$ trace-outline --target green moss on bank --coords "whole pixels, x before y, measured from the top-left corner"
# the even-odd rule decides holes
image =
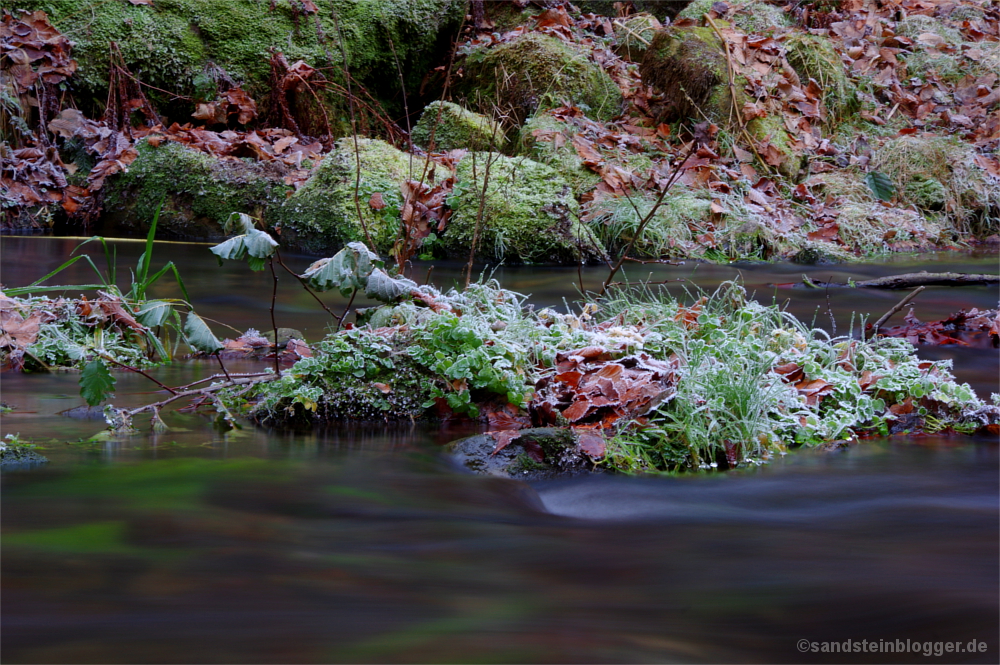
[[[384,76],[385,71],[395,72],[397,58],[407,87],[415,89],[459,27],[466,8],[462,0],[316,0],[319,11],[313,15],[299,12],[297,2],[268,2],[264,0],[158,0],[150,5],[134,5],[123,0],[96,2],[89,0],[18,0],[15,7],[48,12],[54,26],[74,42],[72,55],[81,64],[73,83],[80,98],[90,98],[96,107],[107,95],[110,42],[118,43],[128,68],[144,82],[169,91],[192,95],[194,79],[210,61],[223,68],[238,82],[244,83],[252,96],[267,93],[270,49],[281,51],[290,63],[302,59],[314,67],[341,67],[336,14],[353,76],[386,98],[398,94],[399,76]],[[146,90],[154,98],[163,93]],[[397,56],[388,44],[391,38]]]
[[[596,258],[604,251],[578,220],[579,207],[568,184],[553,168],[525,158],[514,159],[495,153],[470,153],[458,164],[454,191],[448,202],[454,212],[443,239],[446,250],[453,256],[466,258],[475,237],[477,257],[490,261],[557,263],[570,263]]]
[[[426,107],[411,134],[411,138],[415,144],[426,149],[444,151],[457,149],[484,150],[503,147],[506,141],[505,134],[498,124],[486,116],[469,111],[454,103],[439,101],[434,101]]]
[[[463,77],[459,82],[457,92],[465,101],[464,105],[486,113],[499,109],[500,113],[509,114],[511,124],[518,124],[537,110],[559,106],[566,103],[578,106],[590,117],[601,120],[609,120],[620,112],[622,101],[621,90],[602,68],[587,58],[586,53],[553,37],[531,32],[505,43],[477,49],[465,59]]]
[[[158,225],[158,232],[168,236],[188,238],[222,237],[224,224],[235,210],[261,219],[268,210],[281,204],[290,188],[281,181],[286,169],[277,163],[265,163],[246,160],[217,158],[174,142],[166,142],[155,148],[143,140],[136,145],[139,156],[127,170],[108,181],[104,206],[111,225],[132,232],[144,232],[151,222],[160,202],[164,202]]]
[[[400,211],[404,201],[399,187],[406,179],[419,179],[425,160],[407,154],[380,140],[358,138],[356,151],[353,137],[337,141],[336,146],[315,169],[309,180],[280,206],[272,210],[267,219],[281,229],[282,241],[312,253],[327,253],[338,249],[348,242],[365,240],[364,230],[358,216],[358,208],[378,250],[387,253],[394,243],[400,228]],[[438,182],[451,175],[446,169],[435,165],[426,182]],[[359,206],[355,206],[355,184],[359,157],[361,166],[357,189]],[[383,203],[371,200],[374,194],[380,195]]]

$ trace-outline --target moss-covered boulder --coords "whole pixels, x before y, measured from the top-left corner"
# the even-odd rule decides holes
[[[481,47],[468,55],[463,66],[463,75],[455,89],[465,106],[487,113],[497,110],[510,116],[510,124],[519,124],[537,110],[559,106],[566,103],[578,106],[594,119],[607,120],[621,113],[622,91],[604,70],[590,59],[585,51],[550,36],[532,32],[492,47]]]
[[[747,2],[730,4],[725,15],[724,19],[740,30],[749,34],[766,32],[777,27],[784,27],[792,24],[788,14],[778,7],[767,3],[755,0],[748,0]],[[677,14],[677,19],[689,19],[700,22],[713,8],[718,0],[694,0]]]
[[[266,92],[269,74],[269,48],[283,52],[289,63],[301,59],[314,66],[340,68],[341,52],[337,34],[342,35],[352,75],[385,99],[398,94],[397,59],[407,86],[413,90],[450,44],[462,21],[466,3],[462,0],[317,0],[313,3],[253,0],[157,0],[153,3],[135,4],[121,0],[94,2],[90,0],[18,0],[13,7],[46,10],[54,26],[74,42],[73,55],[80,66],[71,84],[77,89],[77,101],[103,102],[107,94],[110,42],[118,44],[128,68],[145,82],[163,89],[192,96],[196,80],[209,61],[224,69],[254,96]],[[319,11],[306,13],[306,4],[315,4]],[[146,92],[153,98],[163,94],[147,88]],[[388,43],[391,38],[395,55]]]
[[[407,154],[380,140],[358,138],[356,152],[354,138],[348,137],[337,142],[335,149],[326,156],[303,186],[268,215],[269,221],[279,228],[283,243],[314,253],[328,253],[339,249],[349,241],[366,241],[364,230],[358,216],[358,207],[378,252],[386,253],[390,250],[400,230],[400,211],[404,202],[400,186],[407,179],[419,179],[424,165],[424,159]],[[425,182],[437,182],[450,176],[448,170],[435,165]],[[354,200],[357,179],[357,206]],[[360,161],[360,179],[356,178]]]
[[[782,42],[785,48],[787,61],[805,84],[811,79],[816,80],[823,92],[823,98],[827,113],[827,122],[833,122],[855,111],[859,105],[856,87],[847,75],[840,56],[829,39],[805,33],[790,33]]]
[[[662,29],[662,25],[658,19],[651,14],[643,12],[631,16],[626,19],[614,21],[614,34],[616,42],[615,51],[622,58],[635,62],[641,62],[657,30]]]
[[[484,115],[472,112],[452,102],[434,101],[426,107],[411,134],[414,144],[426,149],[444,151],[458,149],[487,150],[493,147],[503,147],[506,141],[505,134],[500,125]]]
[[[603,254],[603,250],[578,220],[579,207],[568,184],[553,168],[525,158],[510,158],[497,153],[468,153],[458,165],[453,193],[448,202],[454,212],[442,239],[443,246],[449,254],[457,258],[466,258],[475,239],[477,256],[488,261],[505,261],[511,263],[568,263],[591,260]]]
[[[104,208],[106,222],[112,229],[129,233],[140,233],[147,229],[161,201],[163,205],[158,224],[158,234],[180,238],[209,239],[224,236],[223,227],[232,212],[243,212],[261,219],[268,210],[283,202],[290,188],[281,181],[287,168],[276,162],[267,163],[230,158],[218,158],[173,142],[165,142],[155,148],[144,140],[137,143],[138,158],[123,172],[107,181]]]
[[[593,189],[600,180],[600,176],[586,167],[578,152],[571,142],[575,129],[568,124],[554,117],[547,111],[539,111],[523,125],[520,131],[515,153],[552,167],[569,183],[577,197]]]
[[[726,125],[746,100],[742,91],[746,80],[737,81],[736,92],[738,98],[734,100],[728,84],[727,65],[723,45],[711,27],[673,27],[656,33],[640,65],[640,75],[645,83],[664,95],[666,106],[661,115],[663,119],[677,119],[696,118],[700,122],[702,113],[718,124]]]

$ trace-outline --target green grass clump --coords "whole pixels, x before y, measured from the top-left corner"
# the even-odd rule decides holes
[[[748,34],[769,32],[775,28],[792,25],[789,15],[778,7],[767,3],[753,0],[747,2],[734,4],[724,19]],[[705,14],[710,13],[715,0],[693,0],[677,15],[677,19],[691,19],[700,22]]]
[[[810,446],[867,433],[887,433],[902,426],[889,407],[912,404],[912,427],[975,431],[984,416],[996,420],[1000,410],[979,400],[968,386],[954,383],[947,362],[921,362],[910,343],[899,339],[860,340],[848,336],[831,339],[825,332],[809,328],[779,307],[750,301],[739,284],[729,283],[687,307],[662,290],[623,287],[590,304],[578,315],[526,309],[526,298],[489,281],[444,294],[422,287],[441,306],[435,311],[407,300],[379,308],[359,328],[333,333],[316,347],[314,357],[300,360],[282,379],[257,385],[249,409],[259,423],[286,424],[317,419],[393,419],[429,417],[442,407],[476,418],[485,403],[529,411],[539,381],[555,372],[557,353],[598,346],[619,359],[640,350],[652,358],[677,361],[672,395],[633,419],[622,418],[608,432],[607,467],[628,473],[711,469],[759,464],[796,446]],[[800,391],[802,385],[819,392],[812,399]],[[786,381],[790,367],[799,373]]]
[[[903,202],[929,209],[941,209],[942,222],[962,233],[972,233],[978,236],[986,236],[1000,229],[1000,180],[991,176],[975,162],[976,152],[973,147],[952,137],[929,135],[907,135],[887,140],[873,155],[870,168],[883,172],[893,180]],[[920,185],[934,180],[940,187],[933,184]],[[930,194],[934,194],[934,201],[928,198]]]
[[[637,229],[654,207],[656,199],[650,196],[613,197],[593,202],[590,214],[590,227],[598,238],[608,247],[619,252],[635,239],[632,249],[634,256],[655,258],[688,256],[695,250],[692,229],[696,229],[710,217],[710,200],[691,191],[678,188],[667,194],[653,216],[643,229],[640,236],[636,238]]]
[[[949,372],[950,362],[921,362],[910,343],[896,338],[868,342],[846,337],[830,339],[825,332],[809,328],[776,306],[766,306],[747,299],[741,286],[727,283],[688,310],[661,290],[614,291],[602,305],[602,313],[643,329],[645,351],[660,358],[676,354],[682,366],[676,396],[646,415],[646,422],[623,430],[609,447],[608,465],[629,472],[664,471],[759,464],[791,447],[848,438],[863,432],[888,432],[895,418],[887,408],[911,398],[919,414],[962,429],[969,414],[986,407],[967,385],[956,384]],[[829,384],[829,392],[813,405],[773,369],[791,362],[803,369],[805,380]],[[872,385],[863,389],[862,382],[877,376]]]

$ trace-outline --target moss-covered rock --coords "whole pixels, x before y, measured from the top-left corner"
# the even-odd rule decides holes
[[[266,211],[284,201],[289,188],[281,181],[287,170],[277,162],[267,163],[236,159],[221,159],[173,142],[166,142],[155,148],[144,140],[136,145],[139,156],[126,171],[108,180],[104,205],[107,223],[114,228],[133,233],[147,230],[158,206],[163,200],[158,226],[158,234],[182,238],[215,238],[223,236],[223,227],[232,212],[243,212],[258,218],[264,217]]]
[[[282,51],[290,63],[301,59],[314,66],[341,67],[336,14],[353,76],[385,99],[398,93],[399,76],[385,76],[386,71],[395,72],[397,59],[388,45],[392,41],[407,87],[415,89],[457,31],[466,10],[463,0],[315,0],[319,12],[303,14],[300,2],[268,2],[260,0],[158,0],[154,3],[138,5],[123,1],[95,2],[88,0],[17,0],[15,7],[46,10],[55,26],[75,43],[72,55],[81,64],[71,85],[76,86],[78,103],[83,97],[101,103],[107,94],[110,42],[118,43],[128,68],[145,82],[170,91],[191,96],[194,80],[210,61],[223,68],[254,95],[265,93],[269,75],[269,48]],[[148,89],[147,93],[154,97],[161,93]]]
[[[552,167],[569,183],[577,197],[593,189],[600,180],[600,176],[586,167],[578,152],[571,142],[574,131],[569,124],[559,120],[546,111],[539,111],[523,125],[520,131],[516,153]]]
[[[490,120],[487,116],[469,111],[454,103],[439,101],[434,101],[426,107],[411,134],[411,138],[416,145],[426,149],[444,151],[458,149],[481,150],[504,146],[506,140],[505,135],[499,124]]]
[[[700,122],[702,113],[718,124],[727,125],[731,117],[742,108],[745,96],[742,92],[746,80],[738,81],[735,87],[738,99],[734,100],[729,90],[727,67],[723,45],[713,30],[707,27],[673,27],[656,33],[640,65],[640,74],[644,82],[663,94],[667,104],[662,115],[663,120],[697,118]]]
[[[463,76],[458,83],[456,91],[467,107],[486,113],[498,108],[501,113],[509,114],[511,123],[519,124],[538,109],[550,108],[567,103],[581,107],[591,118],[607,120],[619,114],[622,102],[621,90],[604,70],[588,58],[586,52],[552,37],[532,32],[492,47],[482,47],[469,54],[465,60]]]
[[[267,218],[281,230],[282,242],[313,253],[326,253],[337,250],[349,241],[365,241],[364,230],[358,216],[358,207],[377,250],[384,253],[390,250],[400,229],[400,211],[404,200],[399,186],[407,179],[419,179],[425,160],[407,154],[380,140],[358,138],[356,153],[354,139],[349,137],[338,141],[335,147],[315,169],[308,181]],[[435,165],[426,182],[437,182],[450,176],[446,169]],[[361,166],[357,189],[358,205],[355,205],[355,187],[358,161]],[[372,196],[380,194],[381,203],[372,204]]]
[[[510,158],[497,153],[469,153],[457,166],[455,187],[449,201],[453,214],[442,240],[445,250],[455,257],[466,258],[476,237],[476,255],[490,261],[554,263],[571,263],[581,260],[589,260],[603,254],[603,250],[578,220],[578,205],[567,182],[551,167],[523,158]]]
[[[811,79],[815,80],[823,90],[823,98],[828,114],[827,121],[834,121],[856,110],[859,105],[856,88],[847,75],[842,60],[829,39],[803,33],[791,33],[782,41],[786,51],[786,59],[805,84]]]
[[[763,33],[778,27],[791,26],[789,15],[778,7],[767,3],[754,0],[742,3],[730,5],[729,9],[724,18],[739,29],[747,33]],[[704,15],[709,13],[718,0],[694,0],[676,15],[678,19],[689,19],[697,21],[702,21]]]
[[[631,16],[626,19],[615,21],[614,26],[614,34],[616,42],[615,51],[622,58],[636,62],[641,62],[657,30],[662,29],[662,25],[658,19],[651,14],[643,12]]]

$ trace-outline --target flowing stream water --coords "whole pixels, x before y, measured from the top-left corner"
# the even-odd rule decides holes
[[[1000,456],[996,439],[921,436],[871,440],[835,452],[797,451],[762,467],[723,475],[670,478],[591,477],[531,484],[462,474],[440,454],[440,445],[469,432],[468,426],[338,426],[307,431],[215,430],[207,416],[169,412],[164,417],[171,430],[112,442],[88,442],[104,422],[57,415],[81,404],[75,374],[0,375],[2,400],[18,407],[0,420],[0,436],[11,432],[44,444],[50,464],[3,474],[3,662],[898,662],[996,662],[1000,653]],[[846,281],[919,270],[997,272],[997,255],[942,254],[847,266],[741,265],[631,265],[628,277],[668,281],[672,292],[738,278],[758,299],[783,302],[798,317],[845,335],[856,312],[880,316],[904,295],[896,291],[790,289],[806,273],[820,281]],[[231,262],[219,268],[205,244],[157,243],[153,266],[176,262],[199,313],[242,330],[270,328],[271,275]],[[28,284],[63,263],[81,239],[0,236],[3,284]],[[495,271],[503,286],[528,294],[535,305],[561,307],[580,287],[597,288],[607,271],[521,267]],[[999,390],[1000,356],[994,349],[926,348],[923,357],[954,360],[956,374],[984,396]],[[311,340],[321,337],[331,320],[292,279],[279,276],[278,325],[300,329]],[[921,320],[939,319],[962,308],[997,306],[995,287],[930,288],[913,303]],[[154,399],[153,385],[137,375],[119,374],[115,405],[138,405]],[[169,385],[188,382],[217,369],[206,361],[181,361],[151,372]],[[136,264],[143,245],[137,241],[114,241],[120,271]],[[430,278],[440,288],[458,281],[461,265],[437,265]],[[94,276],[78,263],[51,283],[90,283]],[[179,289],[165,278],[150,295],[177,298]],[[288,265],[300,273],[312,259],[288,255]],[[331,308],[347,304],[337,295],[323,294]],[[99,244],[85,248],[102,265]],[[417,265],[413,275],[421,280],[429,267]],[[811,651],[846,647],[853,653]]]

